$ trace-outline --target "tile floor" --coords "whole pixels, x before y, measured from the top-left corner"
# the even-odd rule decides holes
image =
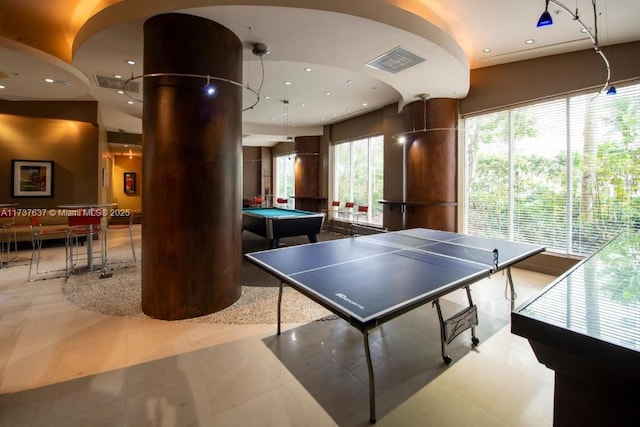
[[[341,320],[286,325],[282,336],[275,336],[275,325],[237,325],[163,321],[146,318],[118,318],[83,310],[67,301],[60,291],[63,278],[26,282],[28,263],[22,262],[0,270],[0,426],[364,426],[369,425],[368,389],[361,334]],[[471,348],[467,331],[448,347],[455,362],[448,366],[441,362],[436,310],[429,304],[391,321],[371,332],[370,341],[376,380],[377,425],[388,426],[552,426],[553,372],[538,363],[526,340],[509,333],[509,303],[503,299],[505,275],[498,274],[471,287],[480,312],[479,347]],[[520,303],[552,281],[552,276],[513,269]],[[64,264],[64,248],[46,248],[43,257],[44,268]],[[443,301],[445,312],[466,301],[464,292],[455,292]],[[128,235],[110,237],[109,245],[128,245]],[[21,258],[27,258],[31,251],[22,251]],[[140,230],[136,225],[136,238],[139,244]]]

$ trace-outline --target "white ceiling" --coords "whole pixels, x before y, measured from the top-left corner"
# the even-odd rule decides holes
[[[263,56],[264,76],[258,105],[243,113],[243,145],[272,145],[288,136],[321,134],[323,126],[397,102],[401,106],[417,99],[417,95],[425,93],[433,97],[463,98],[469,90],[469,71],[474,68],[591,48],[592,43],[579,24],[552,2],[548,7],[554,19],[554,26],[537,28],[536,22],[544,8],[545,0],[440,0],[408,2],[371,0],[329,1],[299,1],[307,6],[313,3],[317,9],[266,6],[266,1],[260,6],[231,6],[222,1],[167,0],[153,14],[128,12],[125,17],[98,30],[86,31],[77,39],[71,64],[15,41],[0,37],[0,86],[0,100],[98,100],[103,123],[107,129],[141,133],[142,103],[127,104],[127,96],[97,86],[95,75],[128,77],[142,75],[142,22],[155,13],[174,11],[205,17],[225,26],[235,33],[244,44],[243,86],[257,90],[261,82],[261,58],[250,52],[255,42],[268,45],[271,54]],[[601,0],[596,2],[598,38],[601,46],[640,40],[640,0]],[[398,46],[425,58],[425,62],[396,74],[378,71],[364,65],[369,61]],[[590,28],[594,28],[592,0],[568,0],[564,3],[571,11],[577,8],[580,19]],[[256,94],[244,89],[244,107],[256,102]],[[99,28],[102,16],[97,16],[88,26]],[[415,14],[391,4],[409,4]],[[220,5],[182,9],[185,5],[224,4]],[[138,62],[132,67],[126,64],[128,58]],[[283,100],[288,100],[286,121]],[[44,77],[52,78],[55,83],[44,83]],[[525,44],[526,39],[536,40],[532,45]]]

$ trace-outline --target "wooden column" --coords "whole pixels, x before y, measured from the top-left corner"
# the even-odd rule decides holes
[[[143,148],[142,311],[151,317],[169,320],[197,317],[224,309],[238,300],[241,294],[241,161],[242,157],[241,130],[242,87],[211,79],[217,90],[212,97],[205,93],[206,77],[172,76],[144,77]],[[165,14],[150,18],[144,25],[144,74],[166,73],[207,75],[242,82],[242,45],[239,39],[225,27],[204,18],[181,14]]]
[[[452,231],[456,231],[457,187],[457,104],[455,99],[438,98],[425,101],[418,101],[406,106],[404,112],[406,131],[426,128],[427,132],[419,132],[408,135],[406,151],[406,177],[407,193],[406,228],[420,227]],[[426,126],[424,122],[426,108]]]
[[[296,156],[294,169],[295,177],[295,205],[296,209],[318,212],[321,210],[321,203],[323,199],[319,197],[319,140],[319,136],[295,137],[295,146]]]

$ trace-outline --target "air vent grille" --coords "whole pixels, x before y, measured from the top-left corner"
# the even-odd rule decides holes
[[[366,65],[377,70],[394,74],[402,71],[426,61],[425,59],[399,46],[385,53],[366,63]]]
[[[99,87],[104,88],[118,90],[123,90],[124,86],[125,80],[112,78],[104,76],[95,75],[96,82]],[[134,81],[129,81],[126,86],[127,92],[135,93],[139,93],[139,83]]]

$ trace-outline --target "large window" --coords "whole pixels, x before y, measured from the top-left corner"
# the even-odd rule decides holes
[[[296,194],[294,186],[295,182],[294,171],[294,156],[290,154],[289,155],[277,156],[275,159],[275,198],[283,198],[288,199]],[[290,201],[289,206],[293,205]]]
[[[369,206],[366,222],[377,225],[382,225],[382,207],[378,202],[383,196],[383,136],[376,136],[360,139],[334,145],[333,172],[333,192],[332,196],[334,200],[340,200],[342,207],[346,201],[353,201],[356,207],[362,205]]]
[[[510,239],[547,245],[547,249],[564,253],[584,255],[592,253],[622,230],[640,228],[640,85],[619,89],[615,96],[589,94],[565,98],[478,116],[465,118],[466,183],[465,230],[471,234]]]

